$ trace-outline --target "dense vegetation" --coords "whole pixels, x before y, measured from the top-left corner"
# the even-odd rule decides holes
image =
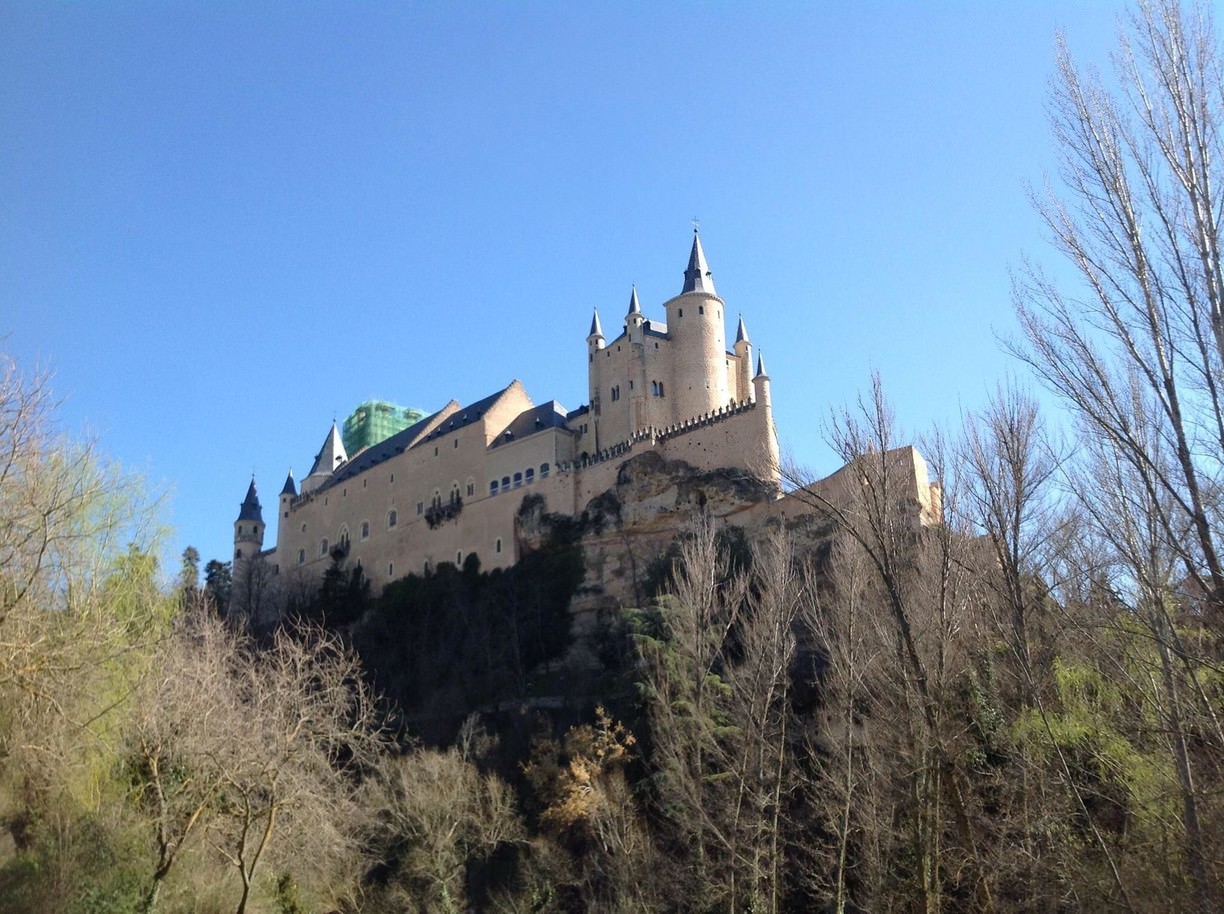
[[[557,521],[540,548],[509,572],[444,566],[372,594],[359,573],[338,563],[281,627],[256,632],[223,606],[252,587],[210,561],[202,588],[194,549],[172,587],[161,582],[142,484],[56,431],[45,381],[5,363],[0,381],[0,907],[7,912],[778,911],[1217,911],[1224,902],[1224,401],[1224,281],[1218,245],[1221,78],[1215,41],[1205,23],[1160,2],[1139,9],[1118,59],[1125,94],[1114,97],[1063,59],[1052,103],[1068,198],[1039,204],[1057,245],[1085,281],[1072,292],[1032,269],[1016,283],[1024,337],[1011,348],[1067,406],[1069,441],[1050,433],[1031,396],[1006,387],[961,429],[924,444],[941,496],[924,509],[893,454],[900,438],[878,380],[857,407],[833,416],[828,432],[854,483],[833,501],[793,472],[791,497],[808,501],[818,525],[743,537],[700,516],[650,571],[649,598],[611,621],[575,667],[568,606],[582,580],[581,525]]]

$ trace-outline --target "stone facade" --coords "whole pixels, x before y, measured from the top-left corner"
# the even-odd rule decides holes
[[[390,438],[349,455],[334,424],[299,490],[290,475],[277,501],[276,547],[261,552],[264,527],[253,482],[235,527],[235,574],[257,554],[278,576],[307,585],[316,582],[336,554],[361,567],[376,589],[391,580],[447,562],[462,564],[475,554],[484,569],[510,566],[524,548],[515,521],[526,494],[540,494],[549,512],[580,515],[590,501],[616,485],[620,468],[634,456],[652,453],[664,461],[702,471],[735,469],[761,482],[761,492],[779,492],[778,445],[773,420],[769,378],[759,357],[753,376],[751,344],[741,318],[732,351],[726,348],[726,307],[716,293],[699,237],[695,235],[681,293],[664,304],[666,321],[652,321],[642,313],[635,289],[620,334],[608,342],[596,312],[587,339],[590,402],[571,412],[552,401],[537,407],[518,381],[465,407],[455,401]]]

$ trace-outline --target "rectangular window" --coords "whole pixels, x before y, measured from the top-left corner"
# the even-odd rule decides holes
[[[418,516],[422,515],[423,511],[423,502],[417,502],[416,507],[416,512]]]
[[[361,527],[361,537],[363,540],[369,538],[370,526],[368,522],[362,522]]]

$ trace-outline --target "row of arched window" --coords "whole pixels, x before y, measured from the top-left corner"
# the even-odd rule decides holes
[[[530,467],[525,470],[515,472],[511,475],[503,476],[500,481],[495,478],[489,482],[489,496],[495,495],[516,488],[534,483],[536,479],[536,468]],[[548,477],[550,472],[550,464],[546,462],[539,465],[539,478],[543,479]]]

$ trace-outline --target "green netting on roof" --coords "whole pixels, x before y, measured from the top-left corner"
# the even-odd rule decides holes
[[[425,413],[419,409],[401,406],[383,401],[373,400],[362,403],[343,421],[342,438],[345,450],[350,457],[364,448],[377,444],[425,417]]]

